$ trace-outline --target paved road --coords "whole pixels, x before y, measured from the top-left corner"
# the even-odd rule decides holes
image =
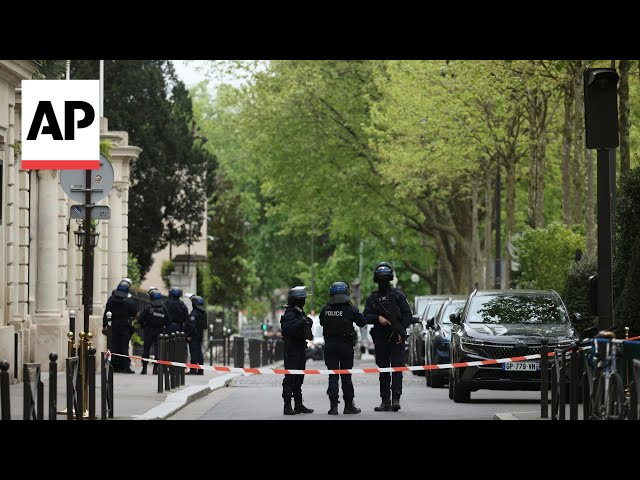
[[[457,404],[448,398],[448,389],[427,388],[423,377],[404,372],[402,408],[399,412],[374,412],[372,408],[380,403],[377,374],[362,374],[353,376],[356,395],[356,405],[362,409],[362,413],[357,415],[342,415],[344,405],[341,397],[338,416],[328,416],[329,403],[326,393],[327,377],[310,375],[305,378],[303,389],[305,405],[316,410],[313,414],[289,416],[282,415],[281,375],[245,375],[234,380],[229,387],[218,390],[186,407],[170,419],[204,419],[208,420],[229,419],[253,419],[320,420],[358,420],[363,419],[392,420],[441,419],[477,419],[492,420],[497,412],[539,412],[539,392],[504,392],[483,390],[472,393],[472,401],[468,404]],[[309,361],[306,368],[326,368],[323,362]],[[356,367],[375,367],[369,358],[357,363]]]

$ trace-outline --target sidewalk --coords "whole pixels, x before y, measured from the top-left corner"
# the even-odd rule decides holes
[[[541,411],[539,407],[536,410],[523,412],[513,412],[499,413],[494,416],[494,420],[550,420],[551,412],[551,406],[549,403],[549,417],[545,419],[541,418]],[[578,404],[578,420],[582,420],[584,411],[582,404]],[[566,405],[565,413],[566,419],[570,419],[570,409],[569,405]]]
[[[244,375],[240,373],[228,373],[209,371],[205,370],[204,375],[185,375],[185,385],[169,392],[157,393],[157,376],[149,374],[145,375],[140,374],[141,368],[132,364],[132,369],[137,373],[133,374],[114,373],[114,419],[123,420],[151,420],[166,419],[189,404],[219,388],[226,387],[234,378]],[[23,420],[23,402],[24,382],[10,385],[11,420]],[[59,412],[66,408],[66,372],[57,374],[57,408]],[[49,377],[48,373],[42,373],[42,379],[44,386],[44,418],[48,420]],[[101,381],[100,374],[96,374],[96,416],[100,420],[101,410]],[[261,368],[277,368],[282,362],[266,365]],[[66,420],[66,415],[58,415],[58,420]],[[151,366],[147,371],[151,372]]]

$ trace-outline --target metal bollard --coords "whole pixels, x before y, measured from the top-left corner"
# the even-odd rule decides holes
[[[49,366],[49,420],[57,420],[57,361],[58,357],[57,353],[50,353],[49,356],[50,363]]]
[[[548,418],[548,398],[549,368],[548,345],[548,338],[542,338],[540,352],[541,358],[541,362],[540,366],[541,370],[541,418]]]
[[[88,365],[87,363],[88,371],[88,420],[96,420],[95,389],[96,391],[95,379],[96,375],[95,366],[95,359],[96,349],[92,347],[88,349]]]
[[[554,366],[550,373],[551,373],[551,420],[557,420],[558,406],[558,399],[557,395],[558,385],[558,365],[559,359],[555,356],[554,362]]]
[[[8,371],[10,367],[10,365],[7,361],[3,360],[0,363],[0,400],[1,420],[11,420],[9,386],[9,375]]]
[[[181,354],[182,358],[181,362],[186,364],[188,355],[187,346],[186,333],[182,331],[181,336]],[[185,386],[186,376],[186,367],[180,367],[179,373],[180,371],[181,386]]]
[[[209,365],[213,367],[213,339],[214,341],[213,332],[214,326],[213,324],[209,324],[208,333],[209,333],[208,337],[209,357]]]
[[[581,377],[582,381],[583,419],[586,420],[590,418],[590,408],[591,404],[590,393],[590,383],[588,367],[587,363],[588,361],[588,354],[584,353],[581,357],[584,361],[584,371]]]
[[[240,336],[234,338],[234,367],[239,368],[244,368],[244,338]]]
[[[579,355],[578,346],[577,344],[570,353],[570,420],[578,420],[578,395],[579,373]]]
[[[176,332],[170,334],[169,347],[169,360],[173,362],[176,357]],[[177,384],[176,367],[171,364],[170,369],[171,374],[170,377],[171,389],[177,389]]]
[[[81,420],[83,413],[81,410],[81,405],[78,404],[78,397],[77,393],[78,383],[79,357],[66,358],[67,395],[67,420],[73,420],[74,416],[74,409],[77,420]]]
[[[44,404],[43,406],[44,389],[43,384],[40,379],[41,377],[40,364],[36,363],[25,363],[23,367],[23,420],[42,420],[44,417]]]
[[[558,369],[558,396],[559,394],[558,403],[558,420],[565,420],[566,414],[566,384],[565,380],[566,374],[565,370],[566,364],[566,354],[564,350],[556,349],[556,354]]]
[[[106,352],[101,352],[101,419],[105,420],[108,418],[113,418],[114,414],[113,375],[113,369],[110,358]]]
[[[166,361],[170,359],[170,352],[169,335],[164,333],[163,348],[163,359]],[[164,389],[168,391],[171,389],[170,374],[170,366],[166,365],[164,367]]]
[[[157,377],[158,393],[164,393],[164,365],[158,362],[157,367]],[[157,342],[157,347],[156,360],[163,360],[164,358],[163,334],[159,334]]]
[[[259,339],[249,339],[249,360],[250,368],[256,368],[260,367],[261,349],[261,344]]]

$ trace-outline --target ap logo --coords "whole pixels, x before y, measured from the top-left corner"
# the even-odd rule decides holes
[[[99,120],[98,116],[99,100],[99,80],[22,80],[22,169],[86,170],[99,168]]]

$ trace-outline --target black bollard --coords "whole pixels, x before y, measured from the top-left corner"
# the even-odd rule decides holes
[[[9,386],[9,375],[8,371],[10,367],[10,365],[7,361],[3,360],[0,363],[0,400],[1,420],[11,420]]]
[[[88,351],[88,365],[87,363],[88,371],[88,416],[88,420],[96,420],[96,416],[95,393],[96,385],[95,378],[96,374],[95,369],[95,359],[96,349],[92,347]]]
[[[541,369],[541,418],[548,418],[548,400],[549,368],[548,345],[548,338],[542,338],[540,351],[541,357],[540,367]]]
[[[163,385],[164,379],[164,365],[158,362],[157,367],[157,377],[158,393],[163,393],[164,389],[164,383]],[[163,334],[160,334],[157,341],[157,347],[156,360],[164,360],[164,355]]]
[[[554,366],[550,372],[551,376],[551,420],[557,420],[558,396],[557,397],[558,383],[558,364],[559,360],[556,355],[554,358]]]
[[[570,420],[578,420],[578,397],[579,375],[579,352],[577,344],[570,353]]]
[[[50,353],[49,356],[50,363],[49,366],[49,420],[57,420],[57,361],[58,357],[57,353]]]
[[[182,358],[181,362],[186,364],[187,358],[187,348],[186,333],[182,331],[181,336],[181,354]],[[185,386],[186,372],[186,367],[179,367],[180,376],[181,382],[181,386]]]
[[[34,363],[25,363],[23,366],[23,420],[42,420],[44,417],[44,408],[43,403],[44,391],[43,384],[40,379],[40,364]]]
[[[558,372],[558,396],[559,394],[558,403],[558,420],[565,420],[566,414],[566,384],[565,380],[566,374],[566,354],[564,350],[556,349],[556,356],[558,363],[559,367]]]
[[[67,420],[73,420],[74,416],[74,409],[77,420],[81,420],[83,413],[79,404],[78,406],[78,399],[77,390],[78,382],[77,384],[79,365],[79,357],[66,358],[67,399]]]
[[[170,359],[170,352],[169,335],[164,333],[163,348],[163,359],[166,361]],[[166,365],[164,367],[164,390],[171,390],[170,373],[170,366]]]
[[[108,387],[106,358],[106,352],[101,352],[101,420],[106,420],[107,416],[107,409]]]
[[[256,368],[260,367],[261,345],[259,339],[249,339],[249,364],[250,368]]]
[[[244,338],[240,336],[234,338],[234,367],[239,368],[244,368]]]
[[[267,365],[268,363],[268,344],[267,340],[262,339],[264,340],[261,340],[261,366]]]
[[[170,356],[169,354],[169,360],[173,362],[176,358],[176,346],[177,336],[175,332],[170,334],[169,347]],[[178,387],[177,382],[176,367],[173,365],[170,366],[171,376],[170,374],[171,389],[175,389]]]

